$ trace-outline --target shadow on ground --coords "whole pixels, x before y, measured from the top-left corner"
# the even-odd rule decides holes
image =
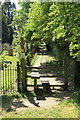
[[[19,94],[20,93],[16,94],[8,95],[3,95],[2,98],[2,108],[4,111],[5,109],[7,113],[8,112],[15,111],[16,108],[27,107],[29,107],[25,105],[24,106],[23,101],[19,100],[21,101],[16,101],[22,98],[21,94],[20,96]]]
[[[8,96],[8,95],[3,96],[3,101],[2,106],[4,111],[5,110],[7,112],[16,111],[17,108],[21,108],[34,107],[43,107],[41,106],[45,107],[43,106],[54,105],[55,103],[55,106],[57,102],[61,103],[59,102],[66,100],[71,100],[72,98],[73,102],[74,102],[78,105],[80,105],[80,103],[78,101],[78,95],[77,97],[74,93],[74,91],[69,91],[55,90],[51,90],[51,89],[44,92],[43,93],[43,89],[39,88],[38,89],[35,94],[35,96],[33,92],[34,91],[25,91],[27,92],[21,95],[23,96],[19,95],[21,96],[17,95],[12,95]]]

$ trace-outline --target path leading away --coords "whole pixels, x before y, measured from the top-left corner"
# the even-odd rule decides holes
[[[37,60],[34,64],[33,67],[39,67],[43,56],[42,55],[41,53],[39,56],[38,54],[38,59]]]
[[[23,99],[17,100],[15,99],[13,102],[13,106],[17,109],[18,106],[21,106],[21,102],[23,105],[23,109],[24,107],[24,106],[31,107],[48,107],[59,104],[61,101],[66,100],[72,97],[73,96],[73,92],[69,91],[63,91],[55,90],[51,90],[51,93],[48,94],[44,96],[45,95],[41,95],[34,97],[35,96],[30,97],[28,95],[26,100],[26,98],[21,98]],[[35,63],[34,66],[37,67],[41,66],[42,64],[47,62],[47,61],[55,59],[53,58],[55,57],[51,57],[45,54],[44,54],[41,52],[38,56],[38,58]],[[60,80],[55,77],[51,78],[44,78],[48,80],[49,80],[50,84],[54,84],[52,85],[58,84],[62,84],[65,82],[60,82]],[[38,94],[37,92],[36,94]]]
[[[44,47],[43,49],[38,56],[38,58],[34,64],[33,66],[35,67],[46,66],[46,62],[52,61],[56,59],[55,58],[45,54],[46,48],[44,51]],[[48,77],[49,78],[44,77],[46,78],[40,78],[40,82],[41,80],[45,80],[49,81],[50,85],[63,85],[64,83],[64,78],[52,77],[54,78]],[[44,71],[43,72],[46,76],[46,72]],[[44,54],[43,55],[43,53],[44,53]],[[41,72],[41,74],[42,74],[42,73]]]

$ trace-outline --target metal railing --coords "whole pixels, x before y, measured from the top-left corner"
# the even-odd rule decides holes
[[[16,67],[11,65],[7,66],[9,65],[4,65],[1,71],[2,83],[1,88],[1,92],[2,94],[13,93],[17,91],[17,65]]]

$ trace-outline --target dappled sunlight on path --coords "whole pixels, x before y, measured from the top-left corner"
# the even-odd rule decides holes
[[[40,107],[54,105],[58,105],[61,101],[69,99],[73,96],[73,90],[72,92],[70,91],[64,91],[64,88],[61,88],[61,86],[53,86],[56,85],[64,85],[64,78],[63,76],[61,77],[56,74],[56,77],[46,77],[47,75],[54,75],[56,72],[55,67],[61,67],[58,65],[62,65],[57,61],[56,63],[56,58],[54,56],[50,56],[48,52],[47,54],[47,51],[43,49],[42,51],[42,48],[40,53],[38,53],[38,58],[35,62],[34,67],[54,67],[54,70],[49,69],[45,70],[47,69],[40,69],[36,72],[39,72],[40,75],[40,79],[38,79],[37,84],[39,83],[40,85],[42,80],[45,81],[49,81],[49,85],[51,85],[48,90],[44,92],[43,90],[43,86],[41,87],[38,86],[36,93],[34,94],[36,94],[35,98],[32,94],[32,96],[27,96],[27,94],[26,92],[27,99],[23,99],[23,103],[27,105],[29,107]],[[34,91],[34,88],[33,87],[29,87],[29,94]],[[44,77],[41,76],[41,75],[46,76]],[[52,64],[49,64],[50,63]]]

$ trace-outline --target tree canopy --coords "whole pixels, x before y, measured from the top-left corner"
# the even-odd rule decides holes
[[[80,15],[80,3],[74,2],[53,2],[55,3],[49,2],[43,2],[45,3],[37,2],[32,3],[28,2],[24,3],[25,2],[21,2],[22,9],[18,11],[14,17],[14,22],[18,28],[18,35],[20,31],[20,35],[22,30],[22,35],[26,41],[33,44],[34,45],[38,44],[42,41],[43,41],[48,44],[52,46],[54,45],[54,44],[58,46],[61,52],[62,51],[66,53],[66,54],[73,57],[73,58],[77,58],[77,60],[80,60],[80,25],[79,21]]]
[[[12,26],[9,25],[12,23],[13,19],[13,10],[17,8],[16,7],[14,3],[8,2],[5,1],[2,5],[2,43],[8,43],[12,44],[13,38],[13,31]]]

